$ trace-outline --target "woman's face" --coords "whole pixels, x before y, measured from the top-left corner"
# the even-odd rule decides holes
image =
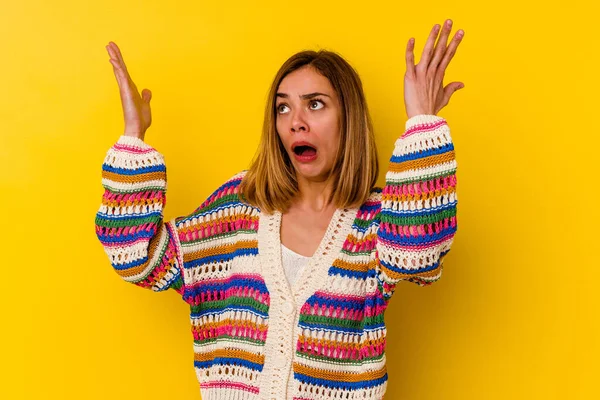
[[[317,72],[313,67],[305,66],[287,75],[281,82],[278,88],[276,98],[276,128],[284,146],[294,166],[298,179],[304,178],[311,181],[324,181],[333,166],[340,140],[340,101],[328,79]]]

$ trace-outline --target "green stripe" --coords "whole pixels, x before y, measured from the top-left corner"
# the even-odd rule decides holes
[[[361,228],[368,228],[371,224],[373,220],[372,219],[366,220],[365,220],[357,218],[355,219],[354,220],[354,225],[355,225]]]
[[[312,361],[323,362],[333,365],[359,365],[375,363],[379,362],[383,358],[383,354],[377,356],[361,358],[360,360],[345,359],[337,358],[333,358],[329,357],[305,353],[298,351],[296,351],[296,355],[300,358]]]
[[[355,321],[348,319],[339,318],[323,316],[307,315],[301,315],[298,322],[303,322],[309,324],[313,324],[324,325],[334,327],[352,328],[357,329],[364,327],[366,325],[380,324],[384,322],[383,314],[373,317],[365,317],[361,320]]]
[[[231,296],[224,300],[218,301],[205,301],[198,305],[194,306],[190,306],[192,313],[198,313],[204,310],[216,309],[220,309],[224,308],[229,305],[240,305],[249,306],[260,312],[267,313],[269,308],[268,306],[255,300],[255,299],[247,297],[243,297]]]
[[[351,251],[344,249],[342,249],[341,252],[349,256],[363,256],[371,254],[372,251],[374,251],[374,249],[372,250],[361,252]]]
[[[442,221],[447,218],[455,217],[457,212],[456,206],[452,208],[443,210],[430,214],[419,216],[414,216],[402,217],[396,216],[392,214],[381,213],[381,222],[385,224],[385,222],[400,226],[413,226],[418,225],[431,224]]]
[[[265,341],[255,339],[240,337],[241,336],[221,335],[217,338],[209,338],[198,340],[194,340],[195,344],[200,346],[209,345],[222,341],[226,343],[232,343],[230,342],[239,343],[249,343],[264,346]]]
[[[180,290],[184,283],[181,275],[180,273],[174,282],[170,285],[170,289],[171,288],[175,290]]]
[[[152,215],[154,216],[148,216],[144,218],[132,219],[128,218],[122,219],[109,219],[101,216],[97,216],[96,221],[96,225],[104,227],[133,227],[141,225],[147,223],[156,223],[161,220],[161,216]]]

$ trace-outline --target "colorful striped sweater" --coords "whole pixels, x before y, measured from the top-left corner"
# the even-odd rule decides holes
[[[124,280],[154,291],[175,290],[189,306],[194,347],[194,364],[203,400],[307,399],[383,399],[387,384],[385,310],[397,284],[403,279],[425,287],[441,277],[443,259],[450,249],[457,228],[456,163],[449,128],[444,118],[431,115],[418,115],[407,120],[405,133],[396,141],[383,188],[374,188],[368,200],[358,208],[337,209],[316,252],[292,286],[288,285],[282,265],[279,233],[281,213],[266,214],[240,200],[238,187],[246,171],[235,174],[189,215],[165,221],[162,214],[166,199],[166,169],[163,155],[140,139],[123,136],[109,149],[102,167],[103,199],[96,216],[96,233],[116,271]]]

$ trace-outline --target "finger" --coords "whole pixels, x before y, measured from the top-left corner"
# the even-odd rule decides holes
[[[434,51],[432,60],[429,64],[429,68],[436,68],[440,62],[447,49],[447,43],[450,32],[452,28],[452,20],[448,19],[445,22],[440,36],[438,40]]]
[[[438,67],[439,71],[443,73],[452,59],[455,54],[459,44],[460,44],[464,35],[464,30],[458,30],[454,36],[443,58]]]
[[[406,60],[406,72],[408,76],[412,78],[415,74],[414,53],[414,45],[415,41],[414,38],[410,38],[407,45],[406,50],[405,58]]]
[[[461,89],[464,88],[464,84],[461,82],[452,82],[444,87],[443,104],[444,105],[448,104],[449,101],[451,97],[456,91]]]
[[[110,42],[110,44],[115,54],[117,59],[120,63],[125,72],[128,74],[128,71],[122,55],[120,50],[118,46],[114,42]]]
[[[111,58],[111,64],[118,70],[122,70],[125,75],[127,75],[127,73],[115,49],[112,45],[108,44],[110,45],[105,46]]]
[[[127,82],[127,76],[125,72],[123,70],[120,64],[117,60],[111,58],[109,61],[112,64],[114,68],[114,73],[120,87]]]
[[[143,89],[142,92],[142,98],[145,102],[149,103],[152,97],[152,92],[148,89]]]
[[[424,48],[418,66],[417,64],[417,69],[426,70],[431,58],[435,42],[440,28],[440,24],[435,24],[430,33],[427,41]]]

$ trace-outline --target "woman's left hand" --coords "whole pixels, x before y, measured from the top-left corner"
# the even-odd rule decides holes
[[[443,80],[445,71],[464,35],[464,30],[458,30],[448,46],[447,42],[452,26],[452,21],[448,19],[441,30],[441,34],[436,46],[435,42],[441,27],[437,23],[432,29],[418,64],[414,65],[414,37],[409,40],[406,50],[406,72],[404,82],[404,91],[405,105],[408,118],[421,114],[436,115],[442,108],[448,104],[450,98],[455,91],[464,87],[463,82],[453,82],[443,87]]]

